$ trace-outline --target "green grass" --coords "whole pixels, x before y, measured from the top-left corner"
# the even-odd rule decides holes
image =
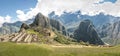
[[[120,56],[120,51],[117,51],[120,49],[114,48],[57,48],[56,51],[56,55],[53,56]],[[118,48],[119,48],[119,47],[118,46]]]
[[[25,31],[29,34],[38,34],[40,33],[33,31],[35,30],[29,29]]]
[[[45,45],[39,45],[39,46],[35,44],[22,44],[8,43],[0,43],[0,56],[48,56],[52,50]]]
[[[48,45],[42,44],[22,44],[8,43],[0,43],[0,56],[120,56],[120,46],[110,47],[111,48],[103,47],[95,47],[87,48],[89,47],[79,48],[75,48],[71,47],[73,48],[67,47],[69,48],[63,47],[52,47]]]
[[[39,34],[41,33],[34,31],[33,29],[29,29],[25,31],[29,34],[34,34],[40,36],[38,37],[43,37],[45,35],[43,34]]]

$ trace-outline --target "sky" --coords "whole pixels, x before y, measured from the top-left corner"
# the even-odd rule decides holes
[[[101,3],[108,2],[115,3],[117,0],[103,0],[99,2],[99,3],[103,4]]]
[[[7,22],[9,23],[17,21],[25,21],[32,18],[33,17],[38,13],[41,12],[43,15],[48,16],[49,13],[53,11],[55,11],[55,14],[60,15],[65,11],[68,12],[74,12],[78,10],[79,10],[83,13],[82,14],[92,15],[90,16],[98,14],[101,12],[105,14],[108,14],[113,16],[120,17],[120,0],[0,0],[0,25],[1,27],[3,23]]]

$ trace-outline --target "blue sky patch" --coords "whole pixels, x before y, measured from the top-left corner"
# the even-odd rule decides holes
[[[100,1],[99,4],[101,4],[107,2],[115,3],[117,0],[102,0],[104,1]]]
[[[29,10],[29,8],[34,8],[36,6],[37,0],[0,0],[0,16],[4,16],[4,18],[7,14],[8,15],[12,16],[13,20],[15,20],[17,15],[16,12],[16,10],[21,10],[25,11],[25,12]]]

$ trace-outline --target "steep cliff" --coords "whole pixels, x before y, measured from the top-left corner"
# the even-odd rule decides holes
[[[99,37],[94,27],[94,26],[90,20],[85,20],[81,22],[80,23],[80,24],[78,28],[79,29],[76,29],[74,33],[74,37],[78,42],[82,41],[85,42],[89,42],[90,44],[103,45],[104,44],[100,38]]]

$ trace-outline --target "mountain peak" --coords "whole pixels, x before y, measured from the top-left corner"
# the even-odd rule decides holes
[[[38,16],[39,17],[44,15],[41,13],[39,13],[35,16]]]
[[[30,25],[33,26],[40,26],[45,28],[49,27],[49,21],[47,17],[46,17],[40,13],[39,12],[36,16],[34,22]]]
[[[76,29],[74,33],[74,37],[78,42],[82,41],[85,42],[89,42],[90,44],[103,45],[104,44],[100,38],[99,37],[96,30],[95,30],[94,26],[90,20],[85,20],[81,22],[78,28],[79,29]]]
[[[92,23],[89,19],[87,19],[81,22],[90,23],[88,24]]]

